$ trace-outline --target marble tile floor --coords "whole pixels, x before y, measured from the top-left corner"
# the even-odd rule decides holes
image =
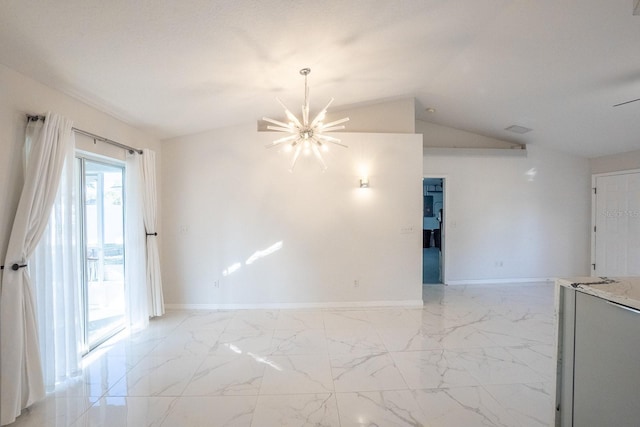
[[[135,426],[252,426],[256,427],[279,426],[429,426],[440,427],[509,426],[552,426],[554,322],[553,284],[549,283],[470,286],[424,286],[424,308],[395,308],[205,311],[170,311],[163,318],[152,320],[148,329],[132,336],[117,337],[86,358],[82,375],[61,385],[18,418],[14,426]]]

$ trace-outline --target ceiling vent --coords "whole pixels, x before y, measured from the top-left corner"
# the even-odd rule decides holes
[[[513,125],[506,128],[505,129],[505,130],[519,134],[524,134],[529,132],[533,130],[532,129],[521,126],[515,125]]]

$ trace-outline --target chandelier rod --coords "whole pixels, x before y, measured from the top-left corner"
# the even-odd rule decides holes
[[[300,70],[300,74],[304,76],[305,88],[305,98],[304,103],[305,107],[308,107],[308,92],[309,94],[308,88],[307,77],[310,73],[311,72],[310,68],[304,68]]]

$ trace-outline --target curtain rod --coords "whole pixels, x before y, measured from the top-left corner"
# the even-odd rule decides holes
[[[142,155],[143,151],[140,149],[134,148],[100,136],[74,127],[73,126],[72,130],[77,133],[90,137],[96,140],[110,144],[129,151],[130,153],[135,152]],[[41,115],[36,115],[26,114],[28,121],[34,121],[41,120],[45,121],[46,117]]]

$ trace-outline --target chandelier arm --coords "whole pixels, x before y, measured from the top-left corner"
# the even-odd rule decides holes
[[[302,124],[297,118],[289,109],[285,110],[285,114],[286,114],[288,119],[292,122],[294,126],[298,128],[302,128],[303,126]]]
[[[328,132],[345,129],[345,126],[343,125],[339,126],[335,126],[327,128],[323,128],[319,130],[322,132]]]
[[[299,127],[303,127],[301,123],[298,119],[284,104],[280,99],[276,97],[276,99],[284,109],[287,116],[293,123]]]
[[[293,156],[291,165],[290,170],[290,172],[293,172],[296,163],[302,149],[302,144],[298,144],[295,151]]]
[[[349,119],[350,118],[346,117],[342,119],[341,119],[325,124],[322,125],[321,129],[325,130],[326,128],[334,126],[349,121]]]
[[[268,125],[267,128],[268,130],[272,130],[277,131],[287,132],[291,133],[292,132],[291,128],[286,128],[278,126],[272,126]]]
[[[348,148],[348,146],[347,145],[340,142],[330,141],[325,141],[328,143],[333,144],[339,146],[343,148]]]
[[[316,134],[317,138],[321,139],[327,142],[340,142],[340,139],[328,135],[322,134]]]
[[[276,120],[265,117],[263,117],[262,121],[266,121],[273,124],[284,127],[289,127],[289,124]]]
[[[296,135],[292,135],[285,137],[274,141],[264,146],[267,148],[272,148],[287,142],[293,141],[299,137]]]
[[[298,138],[298,136],[297,134],[293,134],[293,135],[286,136],[284,137],[273,141],[274,144],[279,144],[285,142],[292,141]]]
[[[312,144],[312,150],[315,156],[321,164],[322,170],[323,171],[324,171],[328,168],[327,167],[320,152],[318,148],[317,141],[315,142],[317,143]]]
[[[342,143],[340,139],[334,138],[327,135],[317,135],[317,138],[324,142],[329,143],[330,143],[341,146],[345,148],[349,148],[348,147],[347,145]]]
[[[323,120],[330,105],[333,103],[334,99],[332,97],[331,99],[328,103],[314,119],[310,125],[313,128],[316,124],[322,120]]]

